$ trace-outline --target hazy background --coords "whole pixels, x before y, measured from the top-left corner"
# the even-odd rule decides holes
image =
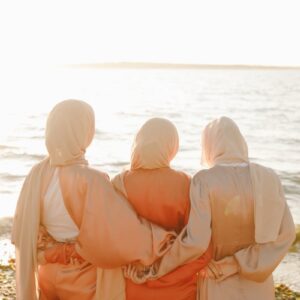
[[[0,216],[12,215],[21,184],[32,165],[41,159],[46,153],[43,134],[47,114],[55,103],[67,98],[83,99],[92,104],[95,110],[97,121],[97,133],[88,155],[93,165],[113,175],[118,172],[128,163],[131,143],[134,133],[147,118],[155,116],[169,117],[176,124],[181,136],[181,150],[174,162],[175,166],[193,174],[200,168],[200,134],[205,123],[216,117],[227,115],[234,118],[239,124],[249,143],[251,158],[274,168],[282,178],[293,213],[298,223],[300,222],[299,204],[300,164],[299,160],[300,140],[299,134],[300,72],[296,67],[300,65],[300,51],[299,32],[300,24],[298,0],[273,1],[266,0],[224,1],[141,0],[109,1],[0,1]],[[141,68],[74,68],[69,65],[125,62],[215,65],[288,66],[292,69],[239,69],[223,68],[211,69]]]

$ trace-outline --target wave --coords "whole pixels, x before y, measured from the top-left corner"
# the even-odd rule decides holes
[[[1,145],[0,143],[0,150],[13,150],[18,148],[13,146]]]
[[[116,167],[123,167],[128,165],[131,163],[128,161],[124,162],[123,160],[122,162],[120,161],[118,162],[110,162],[98,164],[93,164],[94,167],[107,167],[111,166]]]
[[[24,177],[27,175],[19,175],[7,173],[0,173],[0,180],[11,181],[16,181],[24,179]]]
[[[18,153],[9,151],[9,152],[4,153],[1,155],[1,159],[8,159],[25,160],[30,160],[39,161],[45,158],[45,155],[34,154],[24,153]]]
[[[16,140],[33,140],[31,139],[38,140],[44,140],[45,138],[45,136],[44,135],[40,135],[28,136],[24,135],[22,136],[14,136],[12,137]]]

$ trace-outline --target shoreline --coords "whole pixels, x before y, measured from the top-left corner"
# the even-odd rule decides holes
[[[267,65],[235,64],[202,64],[180,63],[171,63],[149,62],[133,62],[122,61],[118,62],[96,63],[64,64],[63,67],[74,68],[83,68],[106,69],[192,69],[196,70],[209,69],[216,70],[220,69],[224,70],[228,69],[229,70],[291,70],[300,71],[300,66],[278,65]]]
[[[291,299],[300,300],[300,276],[299,272],[300,268],[300,225],[296,225],[297,236],[294,244],[291,248],[289,253],[285,257],[273,273],[276,290],[276,300],[285,299]],[[15,299],[15,270],[14,247],[10,242],[10,238],[12,225],[12,218],[8,217],[0,218],[0,299]]]

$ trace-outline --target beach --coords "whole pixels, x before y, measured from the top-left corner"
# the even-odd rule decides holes
[[[300,100],[300,71],[291,69],[245,68],[206,68],[202,69],[182,67],[178,69],[158,66],[154,68],[104,68],[97,65],[93,67],[87,66],[38,71],[34,80],[26,80],[26,72],[17,74],[21,79],[19,86],[4,86],[0,91],[0,98],[5,99],[7,104],[4,110],[0,110],[0,118],[5,121],[5,126],[0,128],[0,248],[1,270],[0,299],[13,299],[14,289],[14,273],[13,248],[10,243],[11,221],[23,180],[34,164],[44,158],[47,153],[44,143],[44,133],[47,114],[56,102],[68,98],[75,98],[85,100],[93,106],[96,116],[96,130],[95,139],[85,155],[93,167],[107,173],[111,178],[129,164],[131,144],[137,130],[147,119],[155,116],[169,118],[177,127],[180,138],[180,146],[178,154],[172,162],[172,166],[193,175],[202,168],[201,163],[201,132],[205,125],[214,118],[224,115],[232,118],[237,122],[248,143],[250,160],[274,169],[282,181],[287,201],[296,224],[300,224]],[[293,290],[300,293],[300,251],[297,243],[274,272],[275,283],[283,283]]]
[[[171,165],[192,175],[202,168],[201,163],[201,132],[205,125],[214,118],[226,115],[236,121],[248,143],[250,160],[274,169],[281,179],[284,186],[285,192],[295,223],[300,224],[300,140],[299,136],[300,128],[300,70],[247,68],[235,69],[178,69],[174,68],[126,69],[96,68],[64,68],[50,71],[42,70],[37,71],[34,82],[26,81],[26,73],[19,87],[5,86],[0,91],[0,99],[6,99],[5,109],[0,109],[0,119],[5,121],[5,126],[0,128],[0,217],[13,215],[20,188],[25,176],[34,164],[44,158],[47,153],[44,141],[44,133],[47,115],[55,103],[63,99],[74,98],[85,100],[93,106],[96,117],[96,132],[94,140],[87,151],[86,156],[92,166],[108,174],[112,177],[121,171],[129,163],[131,144],[138,128],[150,117],[164,117],[170,119],[177,127],[180,139],[179,151]]]

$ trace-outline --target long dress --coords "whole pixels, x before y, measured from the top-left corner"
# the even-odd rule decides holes
[[[87,262],[83,261],[80,263],[71,263],[67,264],[53,263],[44,264],[39,266],[38,277],[40,292],[40,300],[68,299],[89,300],[95,298],[96,287],[95,283],[97,274],[97,268]],[[75,243],[79,230],[66,209],[62,195],[59,180],[59,168],[56,168],[42,202],[42,214],[41,223],[46,230],[57,241],[64,243]]]
[[[197,299],[252,300],[268,300],[274,299],[274,288],[272,276],[272,272],[287,252],[295,237],[295,227],[287,204],[285,204],[284,212],[276,241],[262,244],[255,242],[254,204],[249,167],[221,166],[217,165],[213,168],[198,172],[191,181],[191,211],[188,224],[174,244],[170,251],[162,259],[157,275],[161,276],[181,264],[202,253],[206,247],[209,240],[212,240],[213,260],[219,260],[228,256],[233,256],[238,264],[239,270],[235,275],[231,276],[220,282],[210,278],[199,277]],[[268,169],[261,166],[253,166],[263,171]],[[282,189],[281,184],[274,188]]]
[[[150,264],[168,250],[168,240],[174,237],[173,233],[164,230],[138,217],[133,209],[123,197],[115,191],[107,175],[85,165],[72,165],[60,168],[59,181],[63,200],[66,209],[79,231],[76,241],[76,250],[86,261],[80,265],[59,265],[55,263],[39,267],[39,284],[46,288],[46,299],[56,299],[59,295],[67,299],[94,299],[96,294],[97,299],[109,299],[115,293],[122,296],[114,299],[124,299],[125,291],[119,284],[124,278],[114,276],[111,280],[104,280],[105,286],[97,287],[98,273],[105,268],[116,268],[120,271],[113,275],[123,275],[118,267],[138,260],[146,264]],[[13,240],[16,244],[16,255],[19,261],[27,264],[17,264],[18,295],[20,299],[38,299],[39,297],[35,279],[38,272],[37,249],[40,215],[43,210],[43,198],[51,181],[55,169],[50,166],[48,158],[34,167],[26,179],[22,189],[15,219],[13,233]],[[52,289],[53,280],[57,276],[57,286]],[[103,293],[108,292],[112,286],[114,288],[111,293],[103,297]],[[97,278],[94,270],[97,265]],[[72,296],[77,291],[77,296]],[[122,212],[122,218],[118,218]]]
[[[146,170],[140,169],[128,171],[117,176],[113,181],[115,187],[125,194],[127,198],[139,215],[154,223],[158,224],[168,230],[175,230],[178,234],[186,224],[188,219],[190,208],[189,192],[190,182],[190,178],[184,173],[167,167],[158,169]],[[197,272],[207,265],[211,257],[211,252],[207,251],[203,256],[196,260],[180,267],[169,274],[157,280],[148,282],[140,285],[134,283],[130,280],[126,279],[126,300],[150,300],[159,299],[196,300]]]

